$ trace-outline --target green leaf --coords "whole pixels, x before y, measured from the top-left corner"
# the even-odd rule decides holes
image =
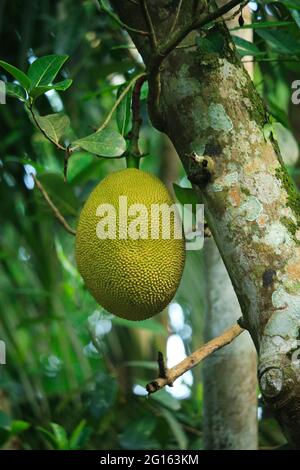
[[[242,38],[238,36],[232,36],[232,38],[235,44],[239,47],[246,50],[246,51],[251,52],[251,55],[255,55],[262,52],[257,48],[257,46],[256,45],[249,41]]]
[[[64,91],[66,90],[72,85],[73,81],[72,79],[66,79],[55,83],[52,85],[50,85],[51,88],[49,89],[53,89],[59,91]]]
[[[242,38],[233,35],[232,38],[238,49],[239,54],[242,58],[249,55],[254,56],[257,58],[262,58],[266,57],[267,53],[267,51],[260,51],[255,44]]]
[[[31,83],[29,78],[26,74],[16,67],[4,61],[0,60],[0,66],[6,70],[11,75],[27,90],[30,88]]]
[[[148,81],[147,81],[143,83],[140,95],[140,99],[142,100],[146,100],[148,98],[149,90],[149,85]]]
[[[266,123],[263,128],[263,134],[266,141],[270,138],[273,132],[273,125],[270,123]]]
[[[20,420],[13,420],[11,426],[11,431],[12,435],[15,435],[20,433],[26,430],[30,427],[30,423]]]
[[[117,108],[116,114],[116,118],[117,124],[120,134],[124,136],[128,133],[130,127],[131,121],[130,116],[131,118],[131,108],[132,92],[132,88],[126,95]],[[123,85],[119,87],[117,95],[117,99],[118,98],[124,89],[127,85],[128,84],[123,84]]]
[[[28,101],[27,100],[26,92],[25,92],[24,88],[19,85],[15,83],[5,83],[5,90],[7,95],[18,99],[24,102]]]
[[[161,411],[163,416],[169,425],[178,444],[178,448],[181,450],[186,450],[188,446],[188,440],[186,434],[183,429],[180,423],[171,412],[166,409],[162,409]]]
[[[56,440],[54,434],[53,434],[46,429],[42,427],[38,426],[37,425],[36,429],[41,432],[54,447],[56,447]]]
[[[45,133],[49,139],[57,144],[69,125],[70,125],[70,120],[66,115],[62,114],[50,114],[52,115],[43,116],[35,115],[36,120],[41,128]]]
[[[151,437],[154,431],[156,423],[156,420],[154,416],[149,415],[138,419],[138,420],[130,422],[126,429],[120,434],[119,439],[120,446],[124,449],[132,450],[136,450],[157,449],[160,447],[158,442],[152,437]]]
[[[92,431],[90,427],[86,427],[86,421],[82,420],[76,427],[72,433],[69,442],[69,448],[72,450],[83,448],[87,442],[90,436]]]
[[[31,89],[30,95],[33,99],[37,99],[36,98],[50,90],[63,91],[67,90],[71,85],[73,81],[72,79],[65,79],[65,80],[55,83],[51,85],[44,86],[40,86],[36,87],[32,90]]]
[[[200,50],[205,53],[215,53],[220,54],[224,50],[224,46],[225,44],[224,39],[220,32],[216,31],[213,27],[212,29],[208,31],[205,37],[199,37],[196,39],[196,43]]]
[[[180,186],[175,183],[174,182],[173,186],[176,198],[183,205],[188,204],[192,204],[194,207],[198,202],[199,204],[199,201],[195,192],[192,188],[185,188]]]
[[[293,10],[295,9],[291,10],[291,13],[299,29],[300,27],[300,11],[295,10]],[[298,9],[300,10],[300,8]]]
[[[181,406],[180,402],[166,391],[166,390],[163,389],[151,395],[149,399],[157,402],[169,409],[173,411],[178,411],[181,407]]]
[[[93,155],[85,151],[78,151],[73,154],[71,159],[69,159],[68,170],[68,181],[72,183],[75,178],[75,184],[77,184],[82,172],[93,163],[95,162],[99,164],[99,162],[95,159]]]
[[[294,22],[290,21],[269,21],[265,22],[258,22],[247,24],[243,26],[230,29],[230,31],[235,31],[245,29],[262,29],[280,27],[289,26],[294,25]]]
[[[56,423],[50,423],[51,429],[52,427],[54,438],[55,436],[55,441],[57,449],[61,450],[65,450],[69,448],[69,444],[67,434],[64,428],[60,425]]]
[[[298,0],[281,0],[281,4],[282,3],[288,8],[293,9],[300,10],[300,4],[299,6]]]
[[[81,186],[91,181],[98,181],[103,178],[103,174],[106,172],[103,169],[107,162],[107,159],[95,159],[92,154],[84,151],[80,151],[74,153],[69,161],[68,172],[68,180],[72,185],[77,186]],[[76,169],[76,162],[79,162],[78,156],[83,156],[82,160]]]
[[[114,157],[122,155],[126,149],[126,144],[125,140],[122,135],[112,130],[105,129],[100,132],[97,132],[78,140],[74,141],[73,144],[75,147],[79,147],[92,153],[98,155],[106,157]]]
[[[260,30],[256,33],[269,44],[271,48],[275,49],[276,52],[290,55],[295,54],[300,54],[300,43],[296,41],[290,33],[286,31],[270,31]]]
[[[267,54],[267,52],[262,52],[254,53],[251,51],[246,49],[240,48],[238,46],[237,50],[241,58],[245,57],[250,55],[255,56],[257,62],[266,58]]]
[[[37,59],[31,64],[28,70],[28,76],[31,82],[30,90],[38,86],[43,86],[48,85],[54,80],[62,66],[69,57],[66,55],[49,55]]]

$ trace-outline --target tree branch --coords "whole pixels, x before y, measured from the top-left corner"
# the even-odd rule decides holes
[[[173,22],[170,30],[170,35],[174,30],[176,25],[180,14],[180,12],[182,5],[183,0],[179,0],[179,1],[175,14]]]
[[[156,51],[158,46],[157,41],[157,39],[155,31],[151,17],[147,4],[147,0],[141,0],[141,6],[143,10],[145,18],[145,20],[149,30],[149,34],[151,42],[151,45],[154,51]]]
[[[64,228],[67,232],[73,235],[76,235],[76,231],[73,229],[71,227],[65,219],[59,210],[52,201],[43,185],[42,184],[32,172],[31,175],[34,180],[37,187],[41,193],[47,203],[51,209],[55,217]]]
[[[235,7],[242,3],[245,5],[250,1],[248,0],[243,1],[241,0],[231,0],[230,2],[214,11],[204,16],[200,16],[176,31],[175,32],[168,41],[158,48],[158,54],[154,57],[150,67],[151,69],[151,73],[154,73],[154,71],[158,71],[163,61],[173,49],[177,47],[190,32],[198,28],[202,28],[206,25],[217,19]]]
[[[248,4],[250,0],[245,0],[241,2],[241,4],[237,10],[231,15],[227,18],[222,19],[223,21],[228,22],[233,20],[236,16],[241,15],[243,10],[247,4]]]
[[[102,11],[102,10],[110,16],[118,25],[127,30],[143,36],[149,36],[150,34],[149,32],[141,30],[131,27],[120,20],[120,18],[116,15],[109,9],[106,7],[104,3],[100,0],[96,0],[96,5],[98,9],[100,6],[100,11]]]
[[[142,120],[140,113],[140,95],[142,86],[146,79],[146,75],[144,75],[137,79],[133,90],[132,99],[132,127],[130,132],[128,136],[130,140],[130,146],[129,150],[132,155],[136,157],[140,157],[141,156],[138,143],[139,139],[139,133]]]
[[[170,369],[161,366],[164,362],[160,352],[158,362],[159,368],[159,375],[157,379],[147,384],[146,389],[149,394],[156,392],[167,385],[172,386],[175,380],[186,372],[194,367],[211,354],[229,344],[245,330],[237,324],[224,331],[223,334],[213,339],[201,347],[175,366]]]

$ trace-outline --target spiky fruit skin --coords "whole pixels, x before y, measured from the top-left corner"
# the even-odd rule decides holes
[[[94,189],[87,200],[81,212],[76,234],[76,258],[79,271],[82,276],[89,291],[100,305],[108,311],[118,316],[131,320],[144,320],[162,311],[172,299],[177,289],[181,279],[185,260],[185,238],[177,239],[173,236],[175,227],[171,223],[171,235],[169,239],[158,238],[120,239],[118,235],[115,239],[99,239],[95,228],[100,219],[95,213],[100,204],[112,204],[118,214],[119,208],[119,196],[127,196],[128,208],[133,204],[143,204],[150,212],[151,204],[167,204],[171,206],[174,202],[167,189],[161,181],[153,175],[137,169],[126,169],[107,175]],[[117,217],[117,235],[119,228],[120,221]],[[176,224],[176,217],[171,217],[172,222]],[[150,224],[149,216],[146,223]]]

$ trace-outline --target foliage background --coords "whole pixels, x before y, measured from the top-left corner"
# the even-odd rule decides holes
[[[185,272],[176,297],[168,310],[145,322],[135,323],[113,317],[99,307],[87,292],[77,271],[74,258],[74,239],[59,226],[37,191],[33,190],[34,183],[30,175],[33,167],[49,193],[71,225],[75,227],[80,208],[94,186],[107,174],[124,166],[123,160],[101,159],[81,150],[70,158],[67,185],[63,180],[63,155],[36,130],[28,118],[20,101],[8,97],[6,105],[0,105],[0,199],[1,211],[0,336],[7,344],[7,364],[0,366],[0,445],[9,448],[42,449],[46,448],[123,449],[198,449],[202,447],[202,398],[201,367],[189,373],[171,389],[164,390],[145,399],[142,386],[156,375],[156,355],[158,350],[167,350],[168,359],[175,362],[201,344],[203,317],[205,313],[205,279],[201,252],[188,252]],[[59,78],[73,78],[73,85],[64,93],[51,92],[39,98],[37,106],[41,115],[64,111],[71,118],[72,128],[67,138],[82,137],[91,133],[101,124],[115,101],[119,87],[143,67],[126,33],[107,15],[100,12],[95,1],[89,0],[77,2],[76,6],[70,0],[10,1],[0,0],[0,58],[24,70],[33,59],[48,54],[68,54],[70,58],[63,67]],[[255,62],[255,84],[266,102],[275,121],[282,123],[280,142],[284,157],[295,180],[300,183],[298,160],[298,144],[300,140],[299,107],[291,103],[291,83],[300,78],[300,6],[296,1],[252,2],[254,39],[253,44],[235,39],[242,58],[250,54]],[[144,159],[141,167],[158,175],[172,189],[172,182],[185,184],[182,167],[170,143],[150,125],[146,110],[147,88],[143,88],[142,112],[144,122],[141,135],[141,148],[150,155]],[[285,440],[274,421],[259,401],[260,446],[270,448],[283,444]],[[0,70],[0,79],[12,80],[4,70]],[[118,111],[119,117],[124,110],[124,102]],[[116,119],[109,125],[117,130]]]

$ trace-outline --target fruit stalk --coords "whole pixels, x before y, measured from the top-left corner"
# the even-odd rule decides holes
[[[139,138],[140,128],[142,123],[142,119],[140,113],[140,101],[141,89],[143,84],[147,79],[147,75],[142,75],[136,80],[133,91],[132,98],[132,103],[131,107],[132,111],[132,128],[128,134],[129,144],[128,144],[126,160],[127,168],[139,168],[139,164],[141,156],[139,145]]]

